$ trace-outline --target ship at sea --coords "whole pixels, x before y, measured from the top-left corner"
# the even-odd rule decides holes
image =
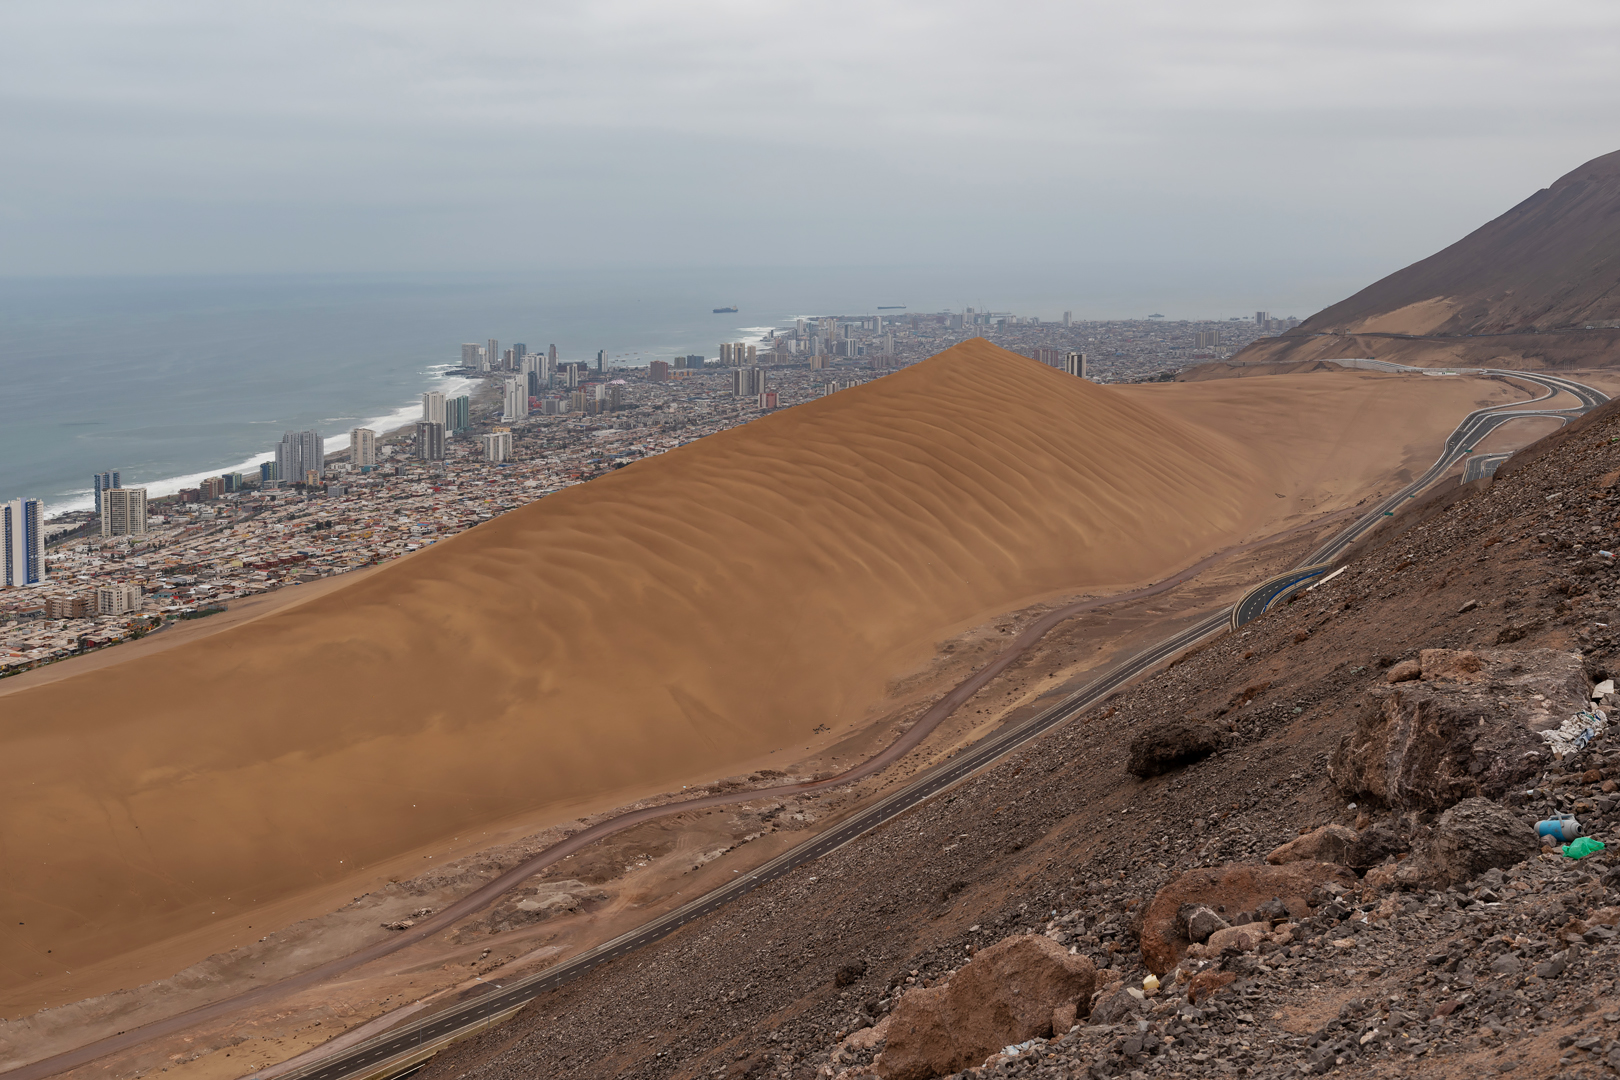
[[[739,309],[733,305],[728,307],[718,307],[713,309],[713,313],[736,313]]]
[[[907,307],[904,305],[878,305],[877,310],[903,310]]]

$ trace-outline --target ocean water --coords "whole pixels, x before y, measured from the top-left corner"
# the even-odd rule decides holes
[[[1222,317],[1245,310],[1239,300],[1203,290],[1196,274],[1172,289],[1148,273],[1058,273],[1036,267],[994,272],[969,266],[846,270],[827,268],[598,271],[472,275],[334,275],[38,279],[0,279],[0,498],[41,497],[52,512],[89,507],[92,473],[119,469],[125,484],[165,495],[222,471],[246,470],[267,459],[284,431],[318,429],[333,449],[345,445],[350,427],[395,428],[419,416],[421,393],[432,388],[457,392],[460,343],[497,338],[503,350],[519,340],[536,352],[556,343],[562,360],[591,360],[603,348],[616,364],[636,366],[690,352],[716,357],[720,341],[751,340],[802,315],[874,312],[878,305],[905,305],[910,312],[983,307],[1056,320],[1067,307],[1079,317],[1139,317],[1155,309],[1173,317]],[[712,314],[713,307],[732,305],[737,314]]]

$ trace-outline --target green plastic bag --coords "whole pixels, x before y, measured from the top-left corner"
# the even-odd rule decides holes
[[[1590,837],[1579,837],[1568,845],[1564,845],[1561,850],[1564,855],[1573,858],[1581,858],[1605,850],[1605,844]]]

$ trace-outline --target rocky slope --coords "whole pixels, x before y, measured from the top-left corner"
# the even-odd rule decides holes
[[[1380,332],[1423,334],[1474,334],[1557,329],[1620,318],[1620,188],[1620,151],[1588,161],[1446,249],[1384,278],[1308,319],[1300,328],[1303,332]]]
[[[1368,356],[1412,364],[1546,367],[1611,366],[1620,360],[1620,194],[1620,151],[1589,161],[1449,247],[1392,274],[1316,314],[1284,336],[1259,340],[1239,355],[1244,359],[1301,364],[1336,357]]]
[[[1338,577],[1257,623],[1221,638],[913,813],[668,938],[541,999],[517,1019],[439,1057],[419,1075],[429,1078],[937,1076],[943,1069],[1016,1076],[1383,1074],[1597,1076],[1620,1064],[1619,881],[1608,852],[1576,860],[1537,845],[1534,823],[1558,810],[1576,813],[1584,831],[1608,841],[1620,816],[1620,748],[1613,727],[1579,751],[1549,739],[1619,663],[1620,577],[1608,552],[1620,548],[1620,415],[1612,407],[1522,453],[1489,488],[1463,491],[1393,524]],[[975,1056],[1004,1037],[1017,1053]],[[1186,752],[1147,752],[1174,739]]]

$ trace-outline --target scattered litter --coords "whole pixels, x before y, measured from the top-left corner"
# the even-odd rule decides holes
[[[1044,1045],[1045,1040],[1037,1038],[1017,1044],[1009,1045],[1003,1048],[1000,1053],[1010,1057],[1015,1057],[1027,1050],[1031,1049],[1039,1045]]]
[[[1542,737],[1557,754],[1568,754],[1582,750],[1594,739],[1601,737],[1607,725],[1607,715],[1601,710],[1594,709],[1582,711],[1564,722],[1557,728],[1541,732]]]
[[[1157,977],[1153,974],[1149,974],[1144,978],[1142,983],[1143,991],[1146,995],[1151,996],[1156,995],[1160,987],[1160,983]]]
[[[1589,837],[1581,837],[1561,848],[1562,853],[1568,857],[1577,859],[1606,850],[1602,842]]]
[[[1596,701],[1605,696],[1610,695],[1615,693],[1615,685],[1614,680],[1608,679],[1597,684],[1592,691],[1592,700]],[[1596,624],[1600,626],[1604,626],[1607,624]]]
[[[1600,550],[1598,553],[1599,556],[1607,558],[1615,558],[1614,554],[1606,550]]]
[[[1571,814],[1560,814],[1554,817],[1538,822],[1536,828],[1539,837],[1552,837],[1555,841],[1569,842],[1575,840],[1579,833],[1579,821]]]

